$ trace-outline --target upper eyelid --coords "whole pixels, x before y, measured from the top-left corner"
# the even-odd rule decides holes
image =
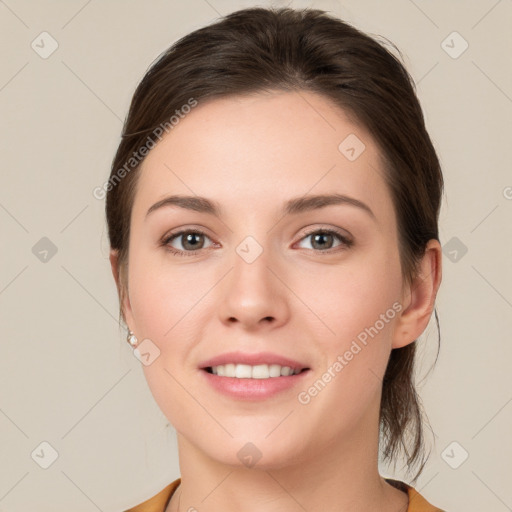
[[[347,231],[341,228],[327,227],[308,227],[302,235],[301,239],[312,234],[319,232],[326,232],[331,233],[344,238],[352,240],[352,235]]]
[[[206,236],[213,241],[213,237],[208,234],[206,228],[198,228],[189,227],[185,228],[179,228],[175,231],[168,232],[162,236],[161,241],[164,242],[168,241],[169,239],[173,239],[177,238],[182,235],[189,233],[198,233]]]
[[[166,239],[170,237],[185,233],[192,232],[198,232],[205,235],[210,236],[208,233],[208,228],[202,227],[192,227],[176,228],[176,230],[172,230],[163,235],[162,239]],[[301,228],[306,230],[302,236],[305,236],[318,231],[331,231],[335,232],[340,231],[344,231],[347,233],[347,237],[351,236],[347,230],[342,228],[338,228],[329,226],[317,226],[314,225],[310,226],[306,226],[305,228]]]

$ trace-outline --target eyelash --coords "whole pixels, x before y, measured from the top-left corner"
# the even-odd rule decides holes
[[[308,249],[317,253],[325,255],[329,255],[339,251],[349,249],[354,243],[354,242],[338,231],[333,229],[321,229],[316,228],[305,233],[303,237],[298,241],[300,241],[314,234],[334,235],[345,247],[341,249],[339,247],[325,250]],[[169,246],[169,243],[183,234],[194,234],[203,235],[209,238],[207,234],[200,230],[192,229],[186,229],[172,234],[164,238],[161,243],[168,251],[177,256],[194,256],[203,249],[199,249],[192,251],[182,251]]]

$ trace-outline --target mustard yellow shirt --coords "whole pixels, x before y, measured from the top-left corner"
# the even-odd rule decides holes
[[[136,506],[125,511],[126,512],[164,512],[173,494],[181,482],[181,477],[166,486],[162,491],[161,491],[151,498]],[[412,487],[400,481],[386,479],[386,481],[398,488],[407,492],[409,499],[409,505],[406,512],[444,512],[440,509],[435,507],[428,502]]]

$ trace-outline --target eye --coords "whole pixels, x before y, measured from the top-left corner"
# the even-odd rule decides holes
[[[353,245],[353,241],[339,231],[331,229],[315,229],[309,231],[301,240],[306,240],[310,237],[312,241],[311,244],[312,245],[311,249],[317,252],[327,252],[330,254],[337,251],[336,247],[348,248]],[[333,247],[333,239],[338,239],[341,243],[337,246],[335,246],[336,251],[330,251]]]
[[[177,255],[184,256],[195,255],[197,251],[206,248],[204,244],[205,238],[208,239],[210,238],[203,232],[199,230],[183,230],[166,237],[162,240],[162,244],[171,252]],[[170,244],[176,241],[182,247],[176,247]]]
[[[160,244],[174,254],[180,256],[192,256],[196,255],[198,251],[216,245],[212,243],[208,246],[205,246],[205,240],[211,240],[203,231],[196,229],[190,229],[177,232],[165,237]],[[305,240],[312,237],[312,245],[311,249],[317,252],[331,254],[338,251],[337,247],[341,247],[341,250],[351,247],[354,242],[344,234],[334,229],[319,229],[317,228],[309,231],[301,240]],[[339,244],[333,248],[333,240],[338,238]]]

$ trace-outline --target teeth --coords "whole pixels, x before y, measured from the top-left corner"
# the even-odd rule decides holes
[[[288,376],[300,373],[300,368],[294,371],[291,367],[274,364],[269,365],[265,364],[257,365],[253,366],[244,364],[234,364],[230,363],[228,364],[215,366],[211,368],[213,373],[219,376],[241,378],[263,379],[284,376]]]

